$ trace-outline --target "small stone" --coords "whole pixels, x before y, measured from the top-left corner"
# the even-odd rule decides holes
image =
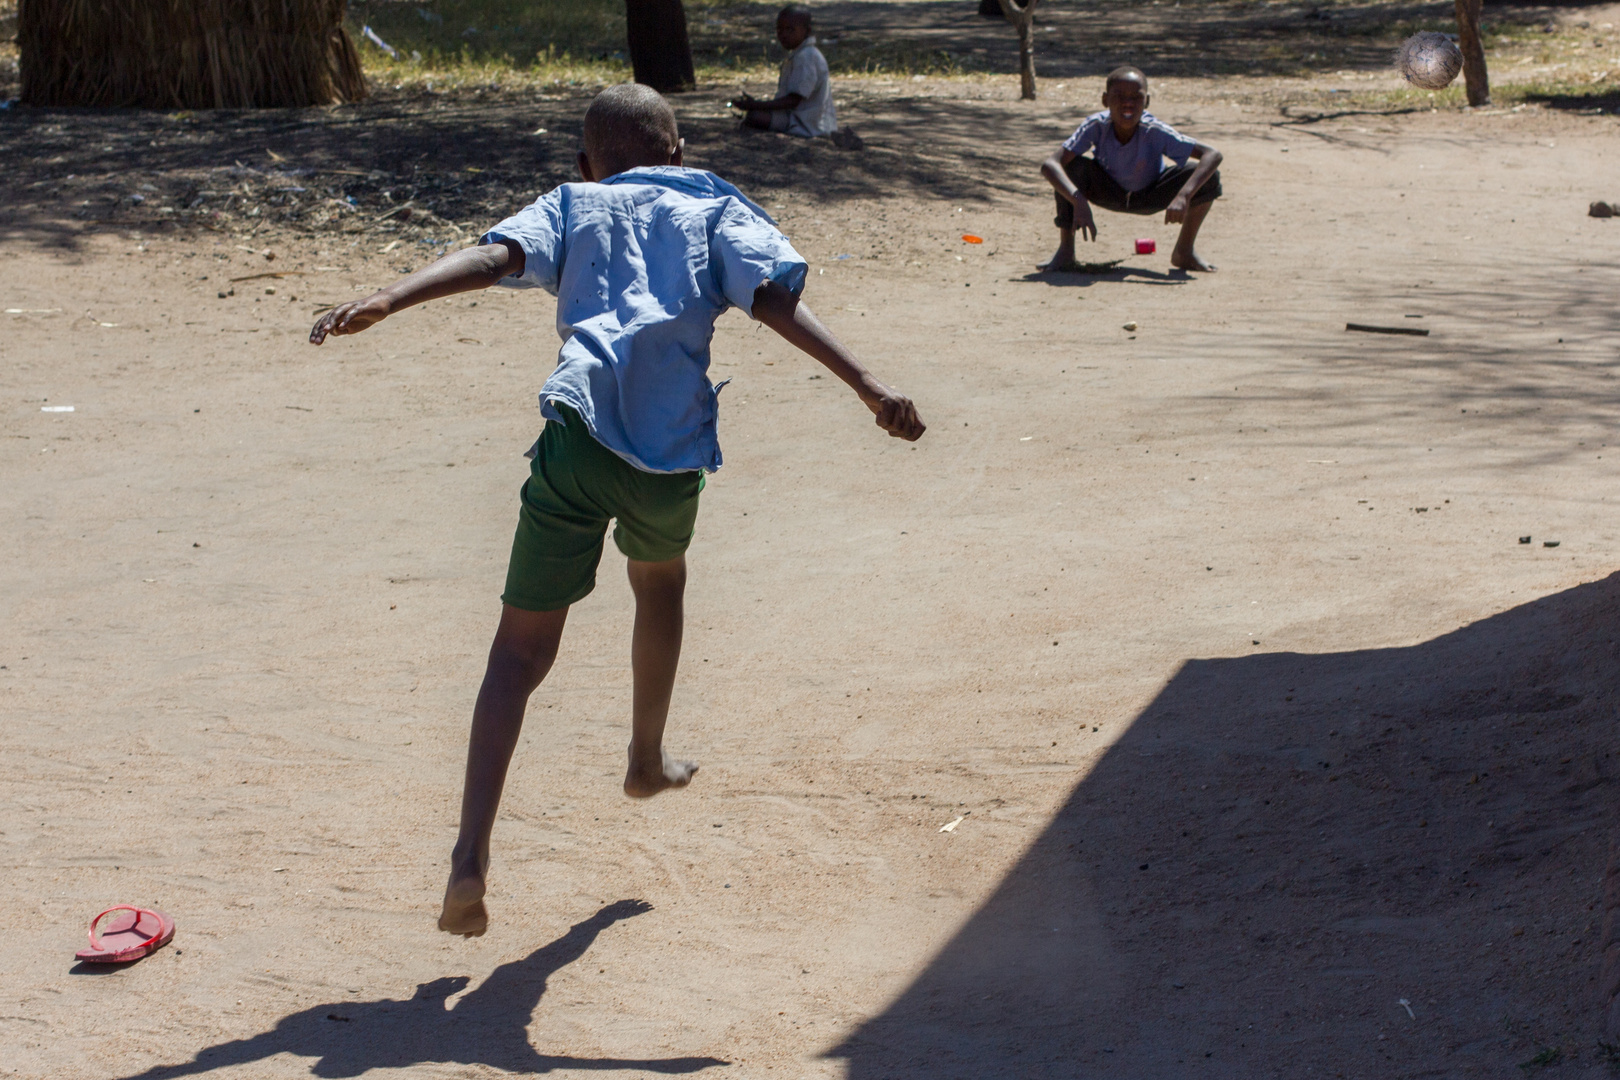
[[[1123,329],[1127,331],[1136,331],[1138,328],[1138,323],[1134,321],[1123,323]]]
[[[1545,548],[1555,548],[1560,545],[1560,541],[1556,540],[1548,540],[1543,542]]]
[[[1518,542],[1521,544],[1531,544],[1533,537],[1529,535],[1525,535],[1520,537]]]
[[[274,286],[270,286],[265,289],[265,295],[275,295],[277,290]]]

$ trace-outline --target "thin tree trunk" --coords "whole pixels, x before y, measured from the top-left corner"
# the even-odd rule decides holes
[[[695,77],[682,0],[626,0],[627,39],[635,80],[664,93],[689,91],[695,87]]]
[[[1467,100],[1470,106],[1486,106],[1490,104],[1490,96],[1487,67],[1480,32],[1482,0],[1455,0],[1455,10],[1459,31],[1459,47],[1463,57],[1463,68]]]
[[[1033,16],[1037,0],[1023,0],[1022,5],[1010,0],[999,0],[1005,18],[1014,24],[1019,36],[1021,98],[1025,100],[1035,100],[1037,96],[1033,43]],[[1460,5],[1465,0],[1456,0]]]

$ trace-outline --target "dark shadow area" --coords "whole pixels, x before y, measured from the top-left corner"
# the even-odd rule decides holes
[[[97,976],[115,974],[123,971],[140,962],[140,959],[117,963],[89,963],[81,961],[75,963],[68,971],[69,975],[82,976]]]
[[[1605,89],[1604,91],[1580,94],[1558,94],[1528,93],[1523,97],[1526,102],[1560,110],[1591,114],[1620,111],[1620,91]]]
[[[1613,787],[1620,679],[1620,574],[1544,597],[1417,645],[1320,655],[1264,654],[1187,662],[1090,773],[981,908],[890,1007],[829,1053],[848,1060],[851,1080],[1019,1077],[1503,1077],[1539,1054],[1579,1076],[1602,1076],[1599,899],[1608,842],[1620,820]]]
[[[417,263],[486,229],[558,184],[573,180],[586,94],[536,101],[513,93],[409,94],[398,91],[361,105],[301,110],[163,112],[132,110],[10,109],[0,113],[0,157],[8,162],[11,198],[0,205],[0,242],[19,240],[73,250],[87,234],[114,232],[229,237],[236,243],[286,233],[356,240],[401,241],[401,264]],[[677,100],[690,165],[714,170],[763,199],[775,188],[813,188],[816,198],[834,200],[913,194],[982,202],[1003,191],[1025,191],[1036,176],[1020,141],[1042,130],[1039,116],[1009,118],[992,103],[849,95],[841,104],[866,139],[866,150],[845,151],[829,142],[740,130],[723,112],[723,95],[690,94]]]
[[[552,974],[583,956],[599,934],[614,923],[652,910],[646,902],[625,900],[608,906],[522,959],[501,965],[479,986],[448,1007],[444,1000],[462,991],[470,980],[465,976],[447,977],[420,985],[410,1000],[342,1001],[316,1005],[283,1019],[271,1032],[203,1049],[189,1063],[151,1068],[137,1075],[144,1080],[194,1075],[262,1060],[282,1052],[317,1059],[309,1071],[319,1077],[356,1077],[374,1069],[402,1069],[431,1062],[479,1065],[514,1073],[544,1073],[559,1069],[686,1074],[729,1063],[710,1057],[651,1059],[580,1058],[542,1053],[530,1044],[527,1030]]]
[[[400,240],[399,264],[412,267],[469,237],[561,182],[571,180],[587,89],[557,86],[544,93],[473,86],[450,93],[390,85],[390,67],[379,60],[369,75],[374,96],[363,104],[318,109],[158,111],[9,108],[0,112],[0,158],[7,162],[8,198],[0,203],[0,238],[72,250],[86,234],[115,232],[214,234],[250,244],[279,230],[338,238]],[[720,77],[677,100],[691,164],[717,170],[750,192],[795,186],[829,201],[917,194],[965,201],[1036,189],[1028,146],[1050,144],[1059,133],[1035,111],[1010,112],[1005,102],[976,101],[973,88],[958,97],[904,96],[853,80],[836,88],[841,117],[867,142],[864,150],[843,151],[826,142],[738,132],[722,106],[743,84],[763,92],[757,61],[775,58],[769,3],[695,7],[691,19],[694,45]],[[1092,91],[1062,81],[1097,78],[1124,61],[1143,65],[1153,76],[1288,75],[1387,68],[1398,41],[1413,30],[1451,26],[1451,6],[1442,2],[1275,5],[1228,0],[1174,4],[1134,0],[1128,3],[1054,3],[1041,7],[1036,54],[1044,96],[1074,100],[1076,118],[1091,105]],[[973,0],[936,0],[918,3],[834,3],[817,6],[818,35],[836,71],[1016,71],[1016,36],[1008,26],[978,17]],[[1491,34],[1513,23],[1540,24],[1554,9],[1539,5],[1494,5]],[[429,30],[433,9],[412,5],[393,14]],[[724,77],[725,56],[745,58],[735,80]],[[452,26],[456,38],[478,54],[477,36]],[[1242,93],[1276,96],[1255,83]]]
[[[1082,264],[1079,269],[1063,271],[1033,271],[1016,280],[1046,284],[1054,287],[1085,288],[1100,282],[1127,283],[1164,286],[1184,285],[1193,280],[1193,274],[1180,270],[1165,272],[1108,263]]]

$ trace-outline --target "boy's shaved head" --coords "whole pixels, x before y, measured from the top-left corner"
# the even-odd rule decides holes
[[[812,26],[812,13],[808,8],[800,5],[790,5],[785,7],[779,12],[778,21],[786,21],[809,28]]]
[[[1105,82],[1105,91],[1118,82],[1137,82],[1145,91],[1148,86],[1147,76],[1137,67],[1127,65],[1116,68],[1107,75]]]
[[[639,166],[667,165],[680,142],[674,112],[667,100],[655,90],[640,84],[630,83],[612,86],[598,94],[587,109],[584,120],[584,138],[585,152],[602,178]]]

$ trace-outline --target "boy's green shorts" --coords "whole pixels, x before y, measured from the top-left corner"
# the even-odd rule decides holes
[[[569,606],[592,592],[608,522],[615,518],[614,542],[630,560],[665,561],[684,554],[692,538],[704,477],[702,472],[656,474],[640,471],[596,441],[577,412],[556,404],[567,423],[547,422],[521,496],[521,511],[510,559],[502,603],[530,611],[551,611]]]

